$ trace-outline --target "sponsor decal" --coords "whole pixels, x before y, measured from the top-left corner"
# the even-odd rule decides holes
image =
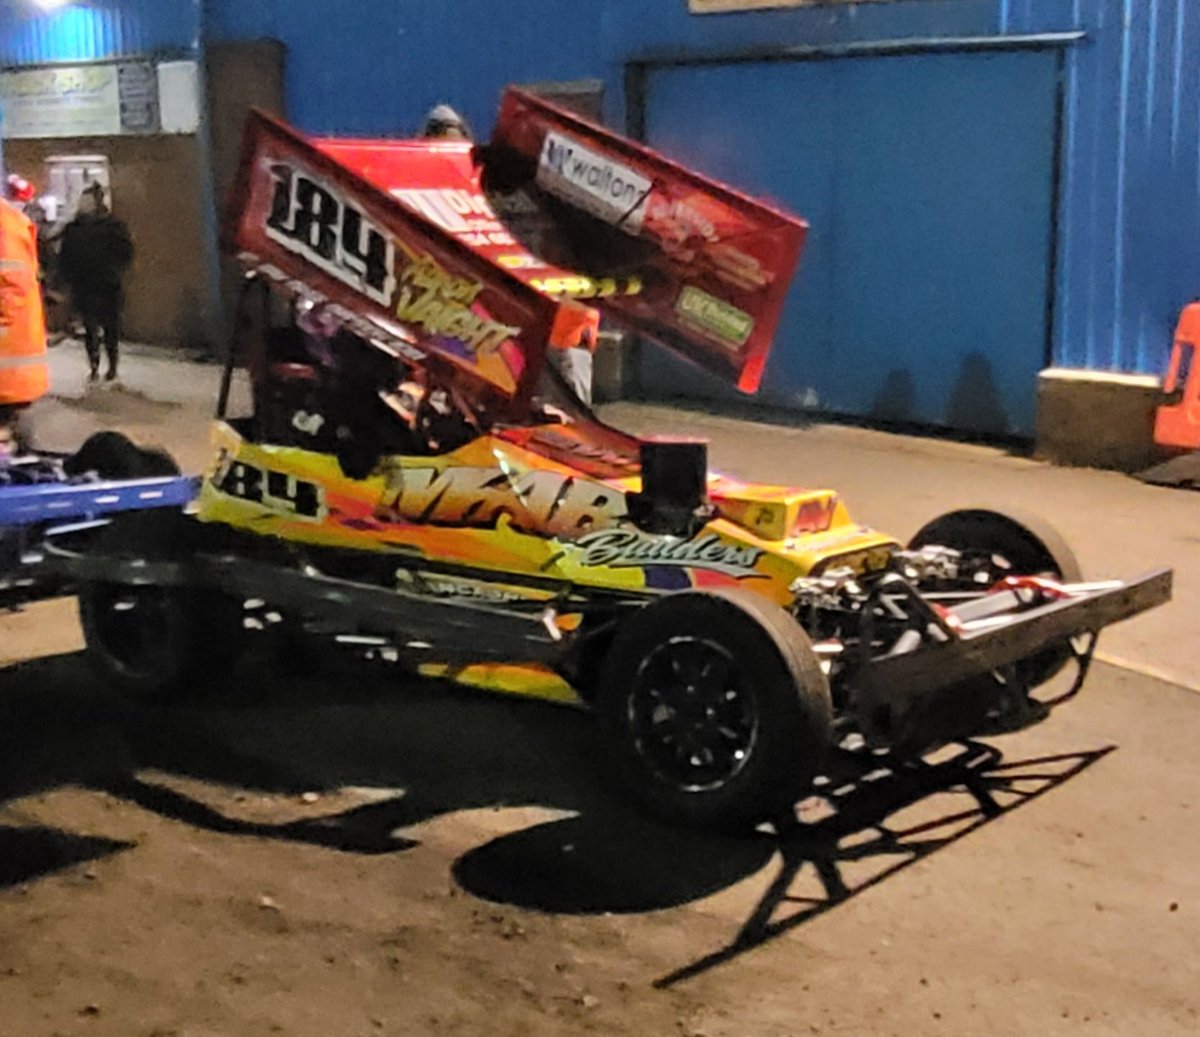
[[[685,199],[671,199],[657,196],[651,203],[648,212],[648,224],[669,241],[685,242],[698,237],[713,244],[719,240],[716,226],[703,210],[702,206],[695,205]]]
[[[635,454],[628,454],[594,444],[586,439],[568,435],[553,427],[542,427],[534,430],[528,441],[530,445],[553,451],[561,451],[570,455],[570,464],[594,462],[614,471],[607,477],[620,477],[638,474],[640,470],[640,462]]]
[[[573,203],[595,216],[635,235],[641,231],[653,182],[631,169],[589,149],[580,143],[562,134],[550,130],[544,139],[536,177],[538,185],[548,192]]]
[[[589,534],[577,540],[575,546],[582,551],[581,564],[587,567],[637,568],[657,566],[670,566],[704,569],[739,577],[754,575],[753,568],[765,552],[760,548],[726,543],[714,534],[706,534],[694,539],[683,541],[671,538],[651,537],[632,530],[609,530]]]
[[[495,352],[505,342],[520,335],[522,329],[480,316],[472,309],[484,288],[482,283],[466,278],[455,277],[442,268],[431,256],[406,251],[411,260],[401,274],[395,312],[399,320],[419,326],[428,335],[447,337],[460,341],[473,355],[482,356]]]
[[[758,291],[770,285],[775,279],[774,275],[763,268],[758,259],[732,246],[725,244],[716,244],[705,249],[704,256],[716,277],[734,289],[746,292]]]
[[[700,264],[718,279],[736,290],[747,292],[759,291],[774,282],[774,275],[765,269],[756,257],[721,239],[721,233],[713,219],[719,215],[734,237],[746,233],[742,223],[734,214],[722,207],[713,210],[713,217],[707,210],[716,204],[703,198],[692,201],[685,199],[670,199],[657,194],[651,197],[645,221],[645,230],[659,238],[665,252],[680,262],[692,266]]]
[[[391,305],[394,289],[394,245],[384,230],[369,220],[364,212],[341,196],[335,189],[283,163],[274,163],[268,168],[273,181],[272,202],[266,225],[266,236],[288,250],[302,256],[336,279],[382,305]]]
[[[536,269],[540,269],[545,266],[544,262],[527,253],[502,254],[496,258],[496,263],[504,269],[514,271]]]
[[[777,505],[759,505],[755,509],[749,523],[752,528],[768,535],[780,524],[781,507]]]
[[[327,514],[323,487],[282,472],[266,470],[235,459],[223,450],[210,481],[213,487],[223,494],[258,505],[284,516],[318,522],[322,521]]]
[[[748,341],[756,324],[750,315],[726,302],[694,286],[684,286],[676,305],[676,311],[683,319],[727,345],[739,348]]]
[[[462,189],[444,188],[440,189],[396,189],[391,194],[411,209],[473,247],[502,246],[516,247],[516,241],[497,218],[484,196]]]
[[[429,596],[501,604],[525,600],[526,595],[494,585],[471,580],[399,569],[395,574],[397,588]]]
[[[564,296],[576,299],[606,298],[618,295],[631,296],[640,294],[643,289],[643,282],[640,277],[634,276],[619,278],[597,278],[567,275],[533,279],[530,283],[537,290],[552,296]]]
[[[313,437],[317,436],[326,423],[325,417],[318,413],[311,413],[305,410],[300,410],[293,413],[290,423],[291,427],[304,434]]]
[[[505,515],[517,530],[549,537],[575,538],[601,528],[613,526],[627,516],[623,493],[602,484],[535,468],[522,473],[489,467],[452,467],[439,472],[436,468],[404,468],[398,477],[399,491],[393,490],[376,513],[421,523],[493,529]]]
[[[325,295],[303,282],[290,278],[288,274],[272,264],[263,262],[260,257],[251,252],[241,252],[238,257],[240,262],[257,270],[260,275],[279,285],[301,305],[309,307],[321,307],[331,318],[375,345],[404,359],[417,363],[425,361],[428,355],[411,341],[412,336],[399,326],[384,322],[373,315],[357,312],[331,300]]]

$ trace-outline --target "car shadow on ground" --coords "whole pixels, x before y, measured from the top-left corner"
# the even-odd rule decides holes
[[[0,670],[0,805],[68,786],[97,789],[170,819],[216,833],[314,844],[359,854],[400,853],[418,844],[412,829],[424,822],[459,811],[540,808],[535,819],[466,851],[451,866],[458,885],[479,898],[551,913],[590,914],[661,910],[694,902],[753,877],[765,887],[753,911],[727,944],[657,981],[668,987],[772,940],[1068,780],[1099,760],[1110,748],[1028,760],[1004,761],[997,749],[969,742],[920,767],[891,768],[878,756],[848,756],[799,811],[799,821],[784,831],[729,837],[673,829],[640,816],[605,783],[589,717],[580,711],[486,696],[388,670],[354,666],[317,678],[283,679],[263,662],[242,668],[232,686],[198,700],[175,703],[133,701],[105,692],[88,673],[83,656],[61,656]],[[0,889],[133,845],[33,827],[0,827]],[[248,794],[285,797],[285,817],[306,792],[334,804],[345,788],[376,791],[345,809],[323,812],[319,805],[299,819],[277,820],[242,806]]]

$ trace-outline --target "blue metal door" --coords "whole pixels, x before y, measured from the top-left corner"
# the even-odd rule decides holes
[[[817,62],[777,62],[655,68],[647,79],[645,125],[651,145],[750,192],[771,197],[811,221],[810,238],[759,397],[766,404],[997,433],[1032,433],[1037,373],[1045,366],[1050,302],[1058,57],[1054,52],[1014,51],[844,58]],[[643,388],[710,396],[729,394],[712,380],[651,349],[640,367]]]

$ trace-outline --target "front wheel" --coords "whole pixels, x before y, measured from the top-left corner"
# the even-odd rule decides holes
[[[642,807],[670,822],[703,828],[736,829],[782,818],[818,772],[830,741],[832,708],[828,683],[806,635],[789,613],[759,596],[741,590],[673,594],[645,607],[618,630],[602,675],[597,700],[609,760],[616,778]]]

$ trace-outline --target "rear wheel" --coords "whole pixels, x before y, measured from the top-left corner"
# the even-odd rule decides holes
[[[805,633],[784,609],[743,590],[673,594],[646,607],[617,631],[600,683],[597,702],[613,773],[640,805],[668,821],[707,828],[744,828],[781,818],[819,771],[830,740],[831,704],[828,683]]]
[[[229,673],[244,647],[244,602],[203,587],[105,582],[90,582],[78,588],[79,615],[89,658],[100,676],[119,689],[137,695],[176,694],[214,683]],[[195,546],[196,522],[180,512],[162,509],[130,513],[116,517],[91,546],[98,557],[159,562],[186,560]]]
[[[79,591],[80,618],[90,659],[101,676],[120,690],[139,695],[160,695],[180,693],[217,680],[227,673],[236,659],[242,638],[242,605],[215,592],[183,587],[136,586],[111,583],[90,583]]]

